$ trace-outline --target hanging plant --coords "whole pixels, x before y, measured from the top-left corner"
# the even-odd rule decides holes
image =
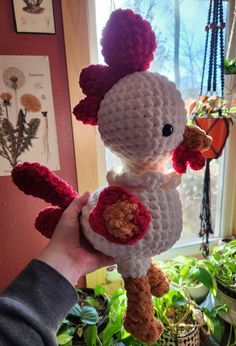
[[[212,137],[213,141],[211,146],[208,150],[203,153],[205,157],[210,159],[214,158],[218,158],[222,153],[224,147],[230,130],[230,126],[233,122],[236,116],[236,99],[232,100],[231,103],[223,98],[218,96],[210,96],[203,95],[197,100],[192,99],[187,101],[186,104],[187,111],[189,115],[189,122],[194,124],[198,126],[204,130],[208,134]]]
[[[225,59],[224,62],[224,72],[226,75],[235,74],[236,74],[236,58],[235,58],[231,60],[229,60]]]
[[[230,32],[228,47],[226,57],[223,64],[224,68],[224,72],[226,75],[235,74],[236,74],[236,57],[230,60],[230,53],[232,49],[232,43],[235,38],[236,20],[236,0],[235,3],[235,7],[234,11],[232,24]]]
[[[221,154],[229,134],[230,126],[236,113],[236,107],[228,103],[224,98],[224,57],[225,53],[224,36],[225,23],[224,19],[223,0],[209,0],[209,7],[207,23],[205,27],[206,36],[202,74],[202,78],[200,88],[200,95],[199,100],[193,100],[188,103],[190,117],[190,121],[196,124],[212,137],[213,140],[210,149],[203,154],[207,159],[204,176],[203,187],[203,193],[200,212],[200,228],[199,235],[202,239],[201,249],[204,257],[208,257],[209,253],[209,236],[213,233],[211,217],[210,179],[210,163],[212,159],[217,159]],[[228,59],[235,23],[235,13],[234,17],[226,59]],[[205,73],[208,66],[207,77],[205,81]],[[211,94],[221,96],[204,96]],[[202,91],[206,88],[206,92]]]
[[[201,95],[198,100],[190,99],[186,101],[186,108],[188,113],[188,117],[190,121],[197,117],[198,118],[229,118],[233,120],[236,118],[236,99],[234,99],[230,102],[221,97],[215,95],[211,96]]]

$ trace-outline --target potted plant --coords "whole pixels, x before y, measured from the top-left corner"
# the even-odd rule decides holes
[[[164,346],[175,345],[187,345],[196,346],[200,345],[200,335],[204,335],[205,338],[209,336],[210,332],[222,333],[220,328],[219,330],[219,320],[217,314],[221,307],[214,307],[215,310],[204,308],[208,312],[207,325],[205,319],[206,315],[200,311],[198,306],[191,298],[187,290],[179,285],[173,283],[169,292],[161,298],[153,297],[153,302],[156,318],[162,321],[165,327],[165,331],[160,339],[152,346],[166,345]],[[109,321],[101,336],[102,346],[122,346],[126,345],[139,346],[145,346],[146,344],[137,340],[124,329],[123,323],[123,319],[126,308],[127,300],[124,289],[118,289],[111,298],[109,304]]]
[[[236,74],[236,58],[230,60],[226,59],[224,61],[224,72],[226,75],[235,74]]]
[[[225,304],[229,307],[229,311],[226,313],[221,313],[221,316],[224,320],[233,325],[236,326],[236,240],[233,240],[229,242],[222,242],[222,244],[214,248],[212,253],[209,258],[208,267],[215,279],[217,284],[217,288],[216,301],[218,303]]]
[[[166,262],[159,262],[159,264],[162,268],[167,274],[171,281],[185,287],[188,291],[192,299],[199,303],[203,301],[209,292],[215,293],[215,285],[210,272],[205,264],[205,261],[199,259],[195,257],[188,256],[178,256],[173,259]]]
[[[204,322],[202,314],[195,302],[191,300],[190,296],[187,290],[179,285],[173,284],[169,292],[163,297],[158,299],[154,299],[154,305],[157,316],[163,323],[165,327],[165,330],[159,341],[160,345],[172,346],[173,345],[184,345],[188,344],[193,345],[200,345],[200,333],[198,327],[202,327],[204,324]]]
[[[96,286],[95,289],[88,288],[78,289],[77,290],[79,298],[77,303],[70,311],[64,320],[57,333],[57,339],[58,345],[71,346],[80,346],[84,345],[91,346],[96,346],[100,342],[99,335],[105,327],[108,321],[107,308],[108,303],[108,299],[105,294],[105,290],[100,286]]]
[[[206,151],[202,154],[207,158],[217,158],[221,155],[228,136],[230,127],[236,114],[235,99],[230,103],[226,100],[218,96],[211,96],[201,95],[198,100],[191,99],[186,101],[186,107],[188,114],[189,118],[189,122],[198,126],[204,130],[208,134],[212,137],[213,141],[211,147]]]

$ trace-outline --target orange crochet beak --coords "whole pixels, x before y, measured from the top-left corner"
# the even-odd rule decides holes
[[[205,131],[194,125],[186,126],[183,138],[183,140],[174,151],[172,158],[172,163],[173,167],[177,173],[181,174],[186,173],[187,168],[188,164],[193,170],[198,170],[202,169],[205,165],[206,159],[202,154],[202,153],[210,148],[212,140],[212,138],[205,133]]]
[[[185,127],[184,138],[182,142],[182,143],[186,149],[187,150],[191,150],[203,152],[209,149],[211,145],[212,141],[212,138],[208,135],[200,127],[193,125],[188,125]]]

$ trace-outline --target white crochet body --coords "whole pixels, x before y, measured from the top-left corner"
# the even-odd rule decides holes
[[[114,258],[123,277],[137,277],[145,275],[150,265],[151,256],[157,255],[171,247],[179,239],[182,228],[182,213],[181,204],[176,187],[180,182],[180,177],[173,173],[169,174],[161,173],[165,171],[166,162],[170,157],[173,151],[182,141],[186,123],[186,113],[181,95],[174,84],[165,77],[157,73],[143,72],[136,72],[126,76],[117,82],[105,95],[100,105],[98,113],[98,129],[105,146],[111,149],[123,162],[126,172],[117,173],[113,171],[108,174],[107,180],[109,185],[116,184],[126,187],[133,194],[145,205],[152,217],[148,230],[144,238],[133,245],[121,245],[110,242],[105,238],[92,230],[88,222],[89,211],[95,207],[99,196],[99,191],[95,192],[90,198],[87,205],[83,208],[81,220],[84,233],[96,249]],[[168,135],[163,134],[164,125],[172,126],[173,131]]]
[[[91,195],[87,204],[82,210],[81,223],[84,234],[97,250],[115,258],[119,270],[123,277],[138,277],[145,275],[150,265],[151,257],[159,254],[167,250],[174,245],[176,241],[180,238],[182,227],[182,211],[181,204],[178,192],[176,188],[180,183],[180,176],[174,173],[166,174],[155,172],[147,173],[141,176],[129,172],[117,173],[114,171],[110,171],[107,176],[108,184],[120,185],[126,188],[140,200],[146,207],[152,218],[147,231],[144,237],[133,245],[123,245],[110,242],[106,238],[92,230],[88,222],[88,217],[91,209],[95,207],[101,190],[96,191],[93,195]]]

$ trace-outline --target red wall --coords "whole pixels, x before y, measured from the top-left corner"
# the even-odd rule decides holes
[[[14,18],[11,0],[0,0],[0,55],[49,55],[53,96],[58,138],[60,163],[61,169],[57,173],[75,188],[76,186],[76,176],[72,134],[71,115],[69,101],[63,33],[60,0],[54,0],[54,8],[56,31],[56,35],[28,34],[20,34],[15,32],[14,22]],[[47,242],[33,227],[34,221],[37,214],[46,205],[42,201],[26,196],[18,190],[13,184],[10,177],[0,177],[0,291],[4,288],[28,262],[40,252]]]

